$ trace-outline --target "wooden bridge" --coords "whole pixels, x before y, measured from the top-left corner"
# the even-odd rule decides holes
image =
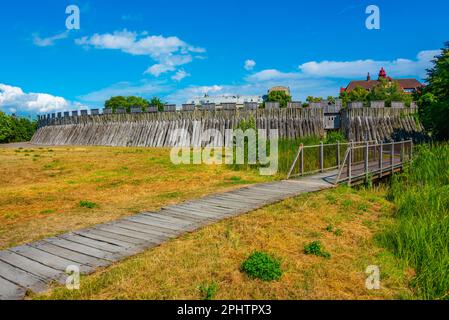
[[[388,142],[388,143],[373,141],[329,144],[323,144],[308,146],[301,145],[293,162],[290,168],[287,179],[302,177],[309,175],[328,172],[327,181],[335,185],[346,183],[349,185],[359,184],[369,180],[373,181],[393,174],[402,170],[404,165],[412,160],[413,154],[413,140],[403,140],[398,142]]]
[[[193,231],[212,223],[246,213],[262,207],[300,194],[332,188],[341,183],[355,184],[364,181],[367,177],[380,178],[402,169],[405,162],[411,160],[413,145],[412,141],[402,141],[389,143],[377,143],[373,142],[310,146],[301,146],[290,171],[288,180],[254,185],[224,193],[207,196],[203,198],[165,207],[158,212],[147,212],[31,243],[0,251],[0,299],[23,299],[27,291],[40,292],[46,291],[52,282],[65,284],[69,276],[66,272],[77,270],[82,274],[92,273],[98,268],[108,266],[120,260],[161,244],[172,238],[178,237],[184,233]],[[313,165],[319,165],[318,169],[313,169]]]

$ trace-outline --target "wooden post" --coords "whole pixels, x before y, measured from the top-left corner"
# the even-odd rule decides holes
[[[352,144],[352,140],[351,143],[349,145],[350,151],[349,149],[348,164],[347,174],[348,176],[348,186],[351,186],[352,176],[352,151],[353,153]]]
[[[391,168],[391,173],[394,174],[394,155],[395,157],[394,150],[395,144],[394,139],[391,144],[391,150],[390,154],[391,158],[390,160]]]
[[[366,176],[368,175],[369,167],[369,143],[370,142],[366,141],[365,158],[364,156],[365,160],[365,172]]]
[[[323,172],[324,172],[324,144],[321,140],[320,145],[320,171]]]
[[[414,144],[413,140],[410,140],[410,159],[409,159],[411,163],[413,160],[413,152]]]
[[[340,153],[341,149],[340,151],[340,143],[341,142],[337,141],[337,166],[339,170],[341,165]]]
[[[380,157],[379,164],[380,174],[380,178],[382,178],[383,170],[383,141],[381,141],[380,146],[380,155],[379,159]]]
[[[403,167],[404,157],[404,146],[405,148],[404,142],[405,144],[404,139],[402,139],[401,142],[400,153],[400,157],[401,167]]]
[[[301,144],[302,151],[300,155],[300,175],[303,176],[304,172],[304,146],[305,145]]]

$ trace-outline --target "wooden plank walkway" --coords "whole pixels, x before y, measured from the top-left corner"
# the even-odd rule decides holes
[[[203,198],[165,207],[158,212],[143,213],[111,222],[102,224],[6,250],[0,252],[0,300],[24,299],[27,289],[37,293],[48,290],[48,285],[54,282],[65,284],[67,277],[66,270],[68,266],[77,266],[82,274],[88,274],[100,267],[104,267],[120,260],[161,244],[169,239],[178,237],[184,233],[193,231],[212,223],[249,212],[267,205],[304,193],[317,191],[334,187],[331,182],[326,181],[326,177],[336,175],[335,171],[302,178],[298,180],[288,180],[254,185],[225,193],[210,195]]]

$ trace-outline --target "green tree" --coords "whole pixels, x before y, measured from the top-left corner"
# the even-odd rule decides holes
[[[157,107],[158,111],[160,112],[164,111],[165,104],[161,101],[162,100],[156,97],[153,97],[150,102],[150,106]]]
[[[145,99],[141,97],[131,96],[127,97],[126,96],[127,105],[126,110],[127,108],[127,112],[130,112],[130,108],[133,107],[139,107],[143,110],[141,111],[146,111],[146,110],[150,103]]]
[[[426,80],[428,85],[421,90],[416,96],[419,108],[419,113],[424,126],[436,138],[442,140],[449,140],[449,128],[448,124],[449,114],[449,42],[447,42],[442,50],[441,54],[437,56],[433,63],[433,67],[428,70],[427,78]]]
[[[142,108],[142,112],[143,110],[144,112],[149,105],[149,102],[143,98],[142,97],[132,96],[126,96],[128,97],[120,96],[115,96],[108,99],[105,103],[105,108],[109,108],[113,110],[113,112],[116,112],[117,108],[125,108],[126,112],[130,112],[132,107],[138,107]]]
[[[0,143],[9,143],[12,135],[12,130],[11,117],[8,116],[4,113],[0,111]]]
[[[283,91],[273,91],[269,93],[267,101],[270,102],[279,102],[281,108],[286,108],[288,103],[292,101],[292,97],[285,92]]]
[[[310,103],[314,103],[321,102],[323,99],[320,97],[318,97],[308,96],[306,99],[307,102]]]
[[[35,132],[37,128],[37,122],[24,118],[18,118],[9,116],[2,112],[0,112],[0,143],[8,143],[15,142],[30,141]]]
[[[356,87],[356,88],[350,91],[347,95],[347,102],[354,102],[358,101],[363,102],[367,102],[367,98],[369,94],[369,91],[361,87]]]
[[[128,101],[125,97],[121,96],[115,96],[113,97],[112,97],[105,102],[105,108],[112,109],[112,110],[115,114],[117,108],[125,108],[129,107]]]
[[[386,102],[386,106],[391,106],[391,102],[403,102],[409,106],[413,99],[413,97],[403,92],[403,90],[396,81],[389,81],[385,79],[380,79],[379,84],[372,89],[369,93],[367,97],[367,101],[379,101],[381,100]]]

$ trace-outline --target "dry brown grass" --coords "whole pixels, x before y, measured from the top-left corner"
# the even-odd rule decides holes
[[[26,149],[10,148],[0,148],[0,248],[4,248],[91,225],[112,220],[146,210],[155,210],[165,205],[199,197],[209,193],[227,190],[247,184],[268,180],[254,171],[233,171],[223,166],[176,166],[171,164],[168,149],[85,147],[31,148]],[[91,201],[98,205],[93,209],[80,208],[79,201]]]
[[[80,291],[74,291],[58,288],[47,295],[36,297],[46,299],[201,299],[202,295],[199,285],[217,283],[218,290],[214,298],[219,299],[390,299],[409,296],[407,270],[385,251],[376,246],[373,237],[385,224],[391,223],[392,205],[385,200],[383,191],[355,191],[342,187],[337,189],[314,194],[299,196],[236,218],[230,219],[183,236],[82,279]],[[241,264],[252,252],[263,250],[282,259],[283,275],[279,281],[265,282],[250,279],[239,270]],[[382,290],[370,291],[365,288],[365,268],[370,265],[380,265]],[[305,245],[318,239],[331,255],[330,259],[305,255],[303,249]],[[334,232],[326,230],[331,223]]]

